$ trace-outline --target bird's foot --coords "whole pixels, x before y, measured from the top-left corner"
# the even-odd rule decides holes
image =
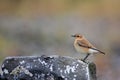
[[[82,59],[78,59],[84,62],[85,63],[89,64],[90,62],[88,60]]]
[[[86,63],[86,60],[82,59],[79,59],[82,61]]]
[[[78,59],[81,61],[85,63],[86,63],[86,60],[84,59]]]

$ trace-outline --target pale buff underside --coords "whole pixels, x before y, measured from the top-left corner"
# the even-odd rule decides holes
[[[80,46],[76,44],[77,45],[74,45],[75,48],[78,52],[83,53],[97,53],[98,51],[91,49],[80,47]]]
[[[75,49],[79,52],[82,53],[88,53],[88,49],[86,48],[81,47],[77,44],[74,44]]]

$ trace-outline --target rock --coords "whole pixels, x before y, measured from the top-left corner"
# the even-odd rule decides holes
[[[55,56],[51,56],[47,57],[48,56],[35,57],[31,56],[28,56],[24,57],[7,57],[4,61],[2,65],[3,77],[5,78],[0,80],[5,80],[35,80],[96,80],[96,67],[94,63],[85,63],[80,60],[75,59],[68,57]]]

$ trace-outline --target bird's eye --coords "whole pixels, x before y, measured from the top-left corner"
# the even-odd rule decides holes
[[[76,36],[79,37],[79,35]]]

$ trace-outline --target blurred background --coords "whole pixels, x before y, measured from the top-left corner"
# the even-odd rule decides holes
[[[76,33],[80,33],[87,37],[88,40],[98,48],[103,51],[106,52],[106,55],[95,55],[89,58],[92,58],[96,64],[97,68],[97,74],[98,80],[120,80],[120,75],[119,77],[120,71],[119,67],[120,65],[120,0],[0,0],[0,61],[2,62],[6,56],[32,56],[49,55],[53,55],[68,56],[76,58],[81,58],[81,54],[77,53],[73,47],[73,43],[74,39],[70,37],[72,36],[71,35]]]

